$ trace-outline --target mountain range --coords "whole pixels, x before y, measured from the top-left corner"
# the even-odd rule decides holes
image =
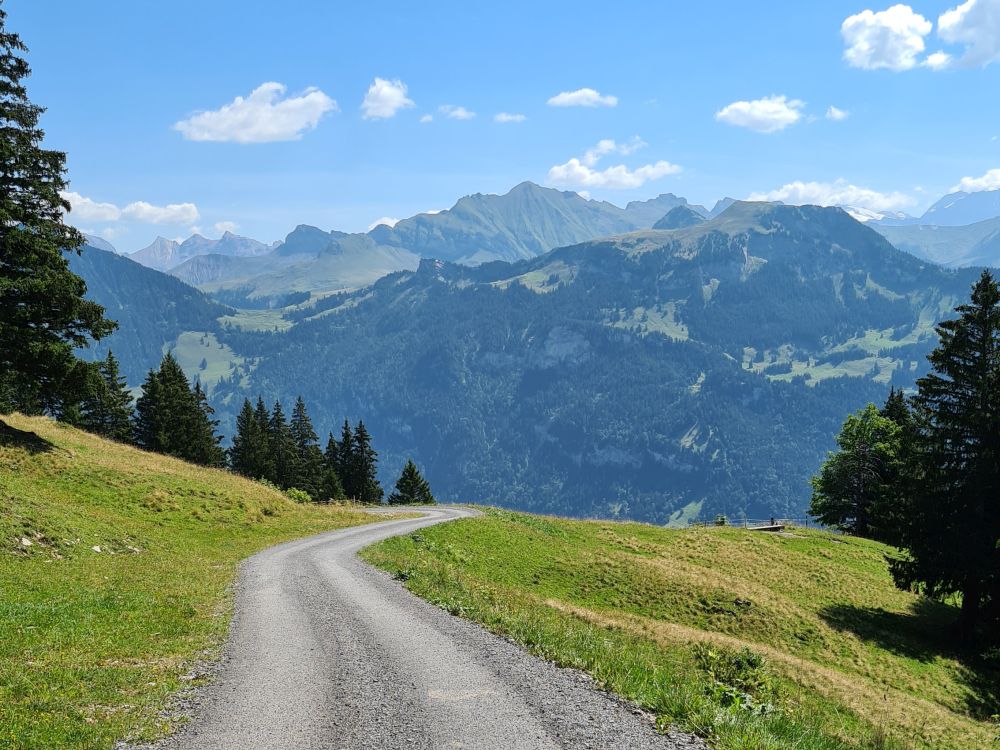
[[[299,227],[276,249],[258,257],[205,256],[186,261],[276,265],[253,282],[263,294],[285,294],[284,309],[234,310],[236,286],[207,294],[119,256],[88,248],[74,266],[89,282],[92,295],[123,323],[109,344],[119,355],[132,384],[169,349],[208,386],[228,435],[242,398],[306,399],[321,430],[335,429],[345,416],[364,419],[377,437],[387,480],[412,456],[444,499],[485,501],[573,515],[620,516],[661,522],[700,514],[801,515],[809,496],[807,480],[821,460],[846,412],[883,397],[889,384],[908,388],[926,368],[924,357],[935,342],[933,326],[963,299],[977,273],[974,269],[949,270],[907,254],[840,209],[736,202],[711,219],[679,201],[657,223],[674,228],[641,229],[571,244],[517,262],[495,261],[474,266],[408,255],[409,267],[352,290],[287,298],[289,272],[315,287],[318,269],[396,249],[373,238]]]

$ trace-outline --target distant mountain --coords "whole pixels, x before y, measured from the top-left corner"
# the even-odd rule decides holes
[[[150,245],[132,253],[128,257],[134,261],[150,268],[163,271],[168,270],[181,262],[178,256],[178,249],[181,243],[158,236]]]
[[[117,249],[108,241],[100,237],[86,233],[82,233],[88,246],[94,247],[107,252],[118,254]]]
[[[105,356],[109,348],[113,350],[130,385],[139,386],[148,370],[160,362],[164,346],[174,342],[184,331],[213,332],[219,329],[218,318],[232,311],[175,278],[139,264],[123,256],[87,245],[79,255],[70,255],[70,267],[87,282],[87,298],[105,306],[107,317],[118,322],[119,326],[115,333],[83,351],[84,357],[99,358]]]
[[[664,216],[652,225],[652,229],[661,230],[669,230],[695,226],[706,221],[705,216],[693,210],[687,206],[679,205],[672,209]]]
[[[315,292],[326,292],[363,287],[392,272],[415,269],[419,259],[407,250],[379,245],[370,235],[329,232],[307,225],[299,225],[268,254],[249,257],[235,257],[216,254],[195,256],[172,270],[170,274],[238,306],[258,307],[262,306],[281,307],[291,295]]]
[[[650,228],[670,211],[675,208],[681,207],[705,218],[709,215],[709,211],[702,206],[689,204],[687,199],[668,193],[646,201],[633,201],[628,203],[624,211],[636,230]]]
[[[236,235],[227,231],[217,240],[208,239],[198,234],[193,235],[182,243],[158,237],[147,247],[130,254],[130,258],[148,267],[163,271],[168,271],[195,257],[215,254],[230,257],[255,257],[271,252],[272,247],[253,239]]]
[[[918,222],[919,220],[901,211],[877,211],[867,208],[845,205],[841,206],[850,216],[860,222],[865,223],[871,222],[874,225],[882,223],[888,225],[904,225]]]
[[[926,369],[925,356],[935,343],[934,324],[965,298],[977,271],[950,271],[908,255],[840,209],[736,202],[711,221],[672,230],[643,230],[558,248],[533,259],[471,267],[424,258],[416,271],[391,274],[365,289],[316,300],[285,316],[294,325],[282,334],[225,330],[222,341],[256,367],[241,381],[228,382],[217,393],[221,417],[229,421],[244,396],[262,393],[267,399],[305,397],[319,430],[335,429],[345,415],[364,418],[375,437],[385,478],[393,477],[408,456],[418,460],[440,499],[480,501],[571,515],[617,516],[664,522],[674,513],[799,517],[809,501],[808,478],[818,467],[846,413],[883,396],[890,384],[908,388]],[[542,194],[541,199],[577,210],[577,200]]]
[[[716,203],[707,215],[710,218],[714,218],[730,207],[737,200],[730,197],[724,197],[716,202]]]
[[[1000,217],[1000,189],[970,193],[957,192],[946,195],[929,208],[920,218],[919,223],[924,225],[953,226],[969,225],[990,219]]]
[[[897,226],[879,224],[872,227],[884,236],[898,248],[921,258],[950,267],[975,266],[985,266],[1000,267],[1000,217],[964,226],[911,225]]]
[[[587,200],[576,193],[560,191],[525,182],[518,185],[505,195],[476,194],[462,198],[451,209],[435,214],[422,214],[400,221],[393,228],[381,224],[368,233],[379,244],[404,249],[425,258],[435,258],[467,264],[477,264],[497,260],[517,260],[535,257],[555,247],[632,230],[637,226],[624,210],[606,202]],[[653,221],[664,213],[659,211]]]

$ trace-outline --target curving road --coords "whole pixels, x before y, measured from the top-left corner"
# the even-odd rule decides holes
[[[557,748],[702,749],[700,741],[683,735],[661,736],[635,708],[591,687],[590,680],[576,671],[560,669],[529,655],[516,646],[411,595],[396,582],[361,562],[356,551],[377,541],[474,513],[464,509],[434,508],[421,518],[389,521],[342,530],[277,546],[248,559],[241,568],[233,623],[225,655],[212,683],[198,692],[192,706],[192,719],[179,733],[155,746],[158,750],[358,750],[456,748],[483,750],[553,750]]]

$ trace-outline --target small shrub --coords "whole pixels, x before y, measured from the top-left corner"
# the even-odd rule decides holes
[[[285,491],[285,495],[294,502],[301,504],[312,502],[311,496],[306,491],[296,488],[290,488]]]
[[[724,707],[732,707],[763,715],[775,711],[771,701],[774,696],[774,688],[764,657],[748,648],[737,650],[697,642],[693,649],[696,664],[710,679],[709,695]]]
[[[728,522],[727,516],[723,514],[718,514],[714,520],[714,526],[727,526]]]

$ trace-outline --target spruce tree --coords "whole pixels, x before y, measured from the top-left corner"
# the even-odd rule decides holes
[[[86,284],[70,270],[66,253],[79,252],[84,240],[80,232],[64,223],[64,212],[71,208],[62,195],[67,188],[65,153],[45,149],[39,119],[44,109],[30,102],[24,83],[31,71],[23,55],[27,50],[17,34],[6,30],[7,13],[0,9],[0,412],[16,408],[31,412],[56,409],[62,400],[75,401],[80,394],[66,392],[69,385],[80,380],[68,377],[78,367],[74,349],[110,333],[116,324],[104,318],[104,308],[84,299]]]
[[[371,440],[363,421],[359,421],[354,433],[353,440],[354,444],[351,456],[351,477],[356,484],[355,488],[356,494],[352,496],[359,502],[365,504],[378,504],[383,500],[384,492],[377,478],[377,452],[372,448]]]
[[[341,438],[337,446],[337,453],[336,457],[337,463],[336,469],[346,497],[357,500],[360,490],[360,483],[355,472],[354,452],[355,448],[354,434],[349,422],[346,418],[342,427]]]
[[[308,414],[304,400],[299,395],[292,413],[290,429],[296,447],[297,461],[296,465],[297,471],[295,486],[307,492],[316,500],[320,499],[323,491],[324,469],[324,456],[318,445],[318,438]]]
[[[268,446],[266,426],[262,429],[255,409],[246,398],[236,421],[236,430],[229,453],[230,466],[238,473],[256,479],[266,478],[268,471]]]
[[[963,602],[957,628],[961,640],[973,640],[985,613],[996,619],[1000,605],[1000,458],[1000,289],[989,271],[984,271],[972,290],[971,303],[956,307],[958,317],[938,325],[939,344],[929,357],[932,372],[918,380],[914,402],[920,439],[912,463],[914,496],[910,513],[901,537],[906,556],[893,562],[892,571],[898,585],[905,588],[917,587],[929,596],[942,597],[960,592]]]
[[[268,478],[271,482],[283,489],[288,489],[295,486],[294,482],[297,478],[297,454],[295,442],[281,405],[280,401],[276,401],[273,408],[269,422],[269,446],[271,462],[271,474]]]
[[[132,394],[124,378],[120,376],[118,363],[110,350],[105,359],[91,366],[91,375],[83,397],[79,405],[79,413],[76,423],[84,429],[119,442],[131,442],[133,438],[132,425],[134,410]]]
[[[388,503],[394,505],[421,505],[432,504],[436,502],[428,483],[421,474],[412,460],[408,460],[395,486],[395,491],[388,497]]]
[[[186,376],[173,356],[167,352],[158,371],[150,371],[143,386],[143,393],[136,402],[135,431],[136,442],[145,449],[166,454],[199,464],[217,466],[224,462],[224,453],[220,445],[221,437],[214,434],[217,423],[212,418],[213,411],[207,402],[207,398],[199,383],[189,386]]]

